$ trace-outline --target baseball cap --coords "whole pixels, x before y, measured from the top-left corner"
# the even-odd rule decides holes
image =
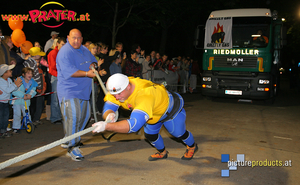
[[[14,63],[13,65],[1,64],[0,67],[0,76],[2,76],[5,72],[14,68],[15,67]]]
[[[50,36],[54,36],[52,35],[57,34],[58,36],[59,32],[53,31],[52,31],[50,35]]]
[[[29,51],[30,55],[33,56],[40,55],[41,56],[45,56],[46,54],[46,53],[41,51],[40,48],[41,47],[32,47]]]
[[[121,93],[127,87],[129,83],[129,80],[127,76],[123,74],[119,73],[117,73],[109,77],[107,82],[106,87],[110,94],[114,94],[113,95]]]

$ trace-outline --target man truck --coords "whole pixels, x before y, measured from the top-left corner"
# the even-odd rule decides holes
[[[220,10],[211,12],[205,26],[203,62],[202,85],[202,94],[206,96],[215,97],[237,97],[241,99],[273,99],[277,93],[279,82],[279,73],[280,53],[283,43],[282,20],[277,18],[276,13],[272,13],[269,9],[256,8],[258,9],[242,9]]]

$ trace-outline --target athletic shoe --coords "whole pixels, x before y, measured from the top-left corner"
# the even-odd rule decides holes
[[[57,120],[59,121],[56,121],[50,124],[61,125],[62,124],[61,120]]]
[[[0,133],[0,139],[5,139],[4,135],[3,134],[5,133]]]
[[[147,159],[150,161],[155,161],[160,159],[164,159],[168,157],[168,154],[169,152],[165,150],[167,152],[163,153],[165,152],[158,152],[152,155]]]
[[[84,158],[82,154],[81,155],[82,151],[78,148],[80,147],[74,147],[72,150],[67,153],[67,155],[71,157],[73,159],[71,160],[78,161],[82,161]]]
[[[11,131],[13,129],[8,127],[7,126],[7,131]]]
[[[198,147],[196,143],[194,147],[189,147],[188,145],[185,153],[182,157],[181,159],[184,160],[191,160],[193,157],[195,153],[196,151],[197,153]]]
[[[14,129],[13,133],[15,134],[19,134],[20,133],[20,129]]]
[[[2,134],[2,137],[11,137],[11,134],[7,132],[6,132]]]
[[[39,120],[36,121],[32,123],[35,125],[42,125],[44,123]]]

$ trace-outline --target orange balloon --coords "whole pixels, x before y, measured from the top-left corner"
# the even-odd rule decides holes
[[[13,43],[16,47],[20,47],[20,44],[14,41],[12,37],[11,38],[11,39]]]
[[[11,37],[12,39],[13,40],[20,45],[21,44],[25,42],[26,41],[26,37],[24,33],[21,29],[15,29],[12,33]]]
[[[15,17],[16,16],[11,16],[9,19],[8,23],[9,27],[13,30],[17,29],[21,29],[23,28],[23,24],[22,20],[18,17],[17,16]]]
[[[34,46],[33,45],[30,41],[25,41],[25,42],[21,44],[21,49],[24,54],[28,54],[30,49]]]

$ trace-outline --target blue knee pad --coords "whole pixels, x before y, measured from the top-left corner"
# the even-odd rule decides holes
[[[135,110],[131,113],[130,118],[131,119],[127,119],[128,123],[129,123],[130,129],[128,133],[137,132],[141,129],[143,125],[147,122],[149,118],[148,114],[143,111],[139,110]]]

